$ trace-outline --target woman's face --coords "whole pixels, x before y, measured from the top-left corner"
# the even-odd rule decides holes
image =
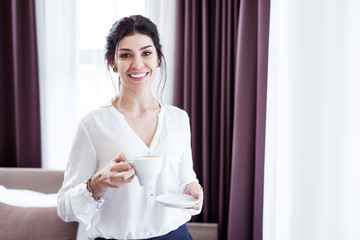
[[[115,56],[115,64],[117,67],[122,83],[122,87],[134,92],[137,92],[146,90],[151,91],[151,82],[155,79],[156,73],[157,63],[158,59],[155,46],[151,38],[146,35],[138,33],[133,34],[125,37],[118,43]]]

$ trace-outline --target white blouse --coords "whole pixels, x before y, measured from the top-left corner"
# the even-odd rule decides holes
[[[150,147],[146,145],[127,123],[123,115],[119,112],[110,103],[90,113],[80,121],[65,173],[62,187],[58,193],[58,215],[65,221],[78,221],[85,225],[88,236],[93,238],[98,237],[121,239],[138,239],[149,238],[166,234],[190,220],[191,216],[199,213],[201,211],[164,207],[157,202],[155,197],[162,194],[171,193],[182,193],[185,185],[191,182],[198,182],[193,167],[191,147],[189,118],[186,112],[173,106],[161,105],[161,109],[158,115],[158,125]],[[103,197],[103,204],[98,209],[98,203],[90,196],[84,182],[101,169],[120,152],[124,152],[128,159],[143,155],[155,155],[161,157],[163,167],[152,193],[147,189],[140,186],[136,175],[131,182],[119,188],[109,188]]]

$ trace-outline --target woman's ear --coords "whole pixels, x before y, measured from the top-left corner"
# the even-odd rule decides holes
[[[112,61],[108,61],[109,64],[115,73],[119,72],[118,71],[116,64],[116,63],[113,59]]]

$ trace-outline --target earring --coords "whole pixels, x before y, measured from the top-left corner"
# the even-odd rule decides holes
[[[158,67],[162,66],[161,65],[161,61],[156,62],[158,63]]]
[[[116,66],[113,66],[112,68],[114,72],[117,72],[117,70]]]

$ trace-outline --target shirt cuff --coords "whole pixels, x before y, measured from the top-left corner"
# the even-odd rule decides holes
[[[70,201],[73,212],[77,219],[78,219],[83,223],[85,224],[89,222],[94,216],[101,206],[101,205],[106,201],[102,199],[97,202],[88,191],[85,183],[81,183],[71,189],[71,194]]]

